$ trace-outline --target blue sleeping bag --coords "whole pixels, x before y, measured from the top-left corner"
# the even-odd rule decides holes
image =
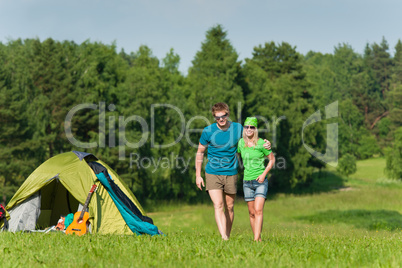
[[[148,222],[143,221],[129,209],[127,207],[117,196],[113,190],[109,182],[104,173],[95,174],[99,180],[106,189],[111,197],[126,223],[132,232],[138,234],[136,235],[147,234],[154,235],[159,234],[157,226],[154,225]]]

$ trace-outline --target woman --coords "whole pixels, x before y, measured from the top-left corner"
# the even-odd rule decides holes
[[[248,117],[245,121],[243,129],[243,138],[240,139],[238,145],[238,152],[241,155],[245,170],[244,175],[243,187],[245,199],[248,205],[251,226],[254,236],[254,241],[261,241],[261,234],[263,222],[263,210],[268,188],[268,182],[267,175],[275,163],[275,158],[271,150],[264,148],[264,140],[258,138],[257,121],[256,117]],[[264,162],[266,156],[269,160],[269,164],[265,167]]]

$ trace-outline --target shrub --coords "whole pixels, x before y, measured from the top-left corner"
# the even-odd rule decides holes
[[[356,172],[357,168],[356,167],[356,159],[353,155],[349,154],[345,154],[340,158],[338,163],[337,170],[340,174],[347,176],[348,176]]]
[[[367,159],[380,152],[380,150],[376,140],[374,136],[370,135],[366,135],[368,136],[363,136],[359,141],[359,146],[357,150],[358,154],[358,157],[361,159]]]
[[[385,173],[392,179],[402,179],[402,127],[401,127],[396,130],[396,131],[394,135],[394,143],[392,148],[387,148],[385,155],[386,155],[386,168]]]

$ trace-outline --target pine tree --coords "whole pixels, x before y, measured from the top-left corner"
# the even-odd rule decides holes
[[[5,204],[8,198],[12,196],[21,184],[38,163],[43,155],[44,151],[33,137],[33,132],[30,126],[29,116],[27,109],[30,103],[27,92],[27,86],[28,82],[26,77],[27,69],[26,61],[27,48],[20,39],[15,41],[10,41],[7,46],[0,44],[0,167],[1,173],[0,178],[2,203]]]
[[[239,112],[238,105],[243,102],[242,78],[240,62],[237,53],[227,38],[227,33],[220,24],[209,29],[206,34],[206,40],[202,43],[201,50],[197,52],[193,61],[187,78],[188,84],[188,102],[192,116],[205,116],[208,120],[212,119],[210,110],[213,105],[218,102],[224,102],[228,104],[231,112],[230,117],[231,121],[236,121]],[[196,127],[206,126],[205,122],[194,122]]]
[[[274,182],[278,187],[289,188],[306,184],[310,181],[313,170],[312,163],[318,164],[303,146],[301,134],[303,124],[309,115],[314,113],[311,97],[308,91],[308,83],[301,62],[301,57],[295,48],[286,43],[278,45],[273,42],[254,48],[253,58],[246,59],[245,72],[250,94],[246,95],[247,105],[247,114],[272,119],[271,128],[276,128],[276,133],[269,132],[269,138],[273,144],[273,150],[277,157],[285,158],[286,164],[285,168],[279,168],[274,170],[275,177]],[[323,148],[320,126],[312,125],[305,133],[304,142],[312,144],[319,150]],[[286,117],[277,124],[273,118]]]
[[[388,100],[390,111],[389,117],[392,123],[394,129],[402,126],[402,43],[400,39],[395,47],[394,63],[392,79]]]
[[[72,80],[67,69],[68,63],[68,58],[61,43],[55,41],[51,39],[47,39],[42,43],[38,40],[32,40],[30,46],[31,47],[28,60],[30,84],[29,85],[29,97],[31,101],[29,108],[30,119],[34,133],[35,139],[45,148],[48,153],[47,158],[64,151],[66,141],[63,138],[63,122],[73,98],[72,94]]]
[[[375,43],[370,46],[367,44],[365,51],[364,59],[366,79],[365,92],[363,92],[365,99],[367,99],[363,105],[364,106],[365,120],[367,128],[373,129],[378,121],[389,113],[389,108],[385,100],[390,86],[391,68],[392,70],[393,61],[388,51],[389,47],[387,42],[384,37],[380,45]]]
[[[157,103],[165,103],[167,98],[165,90],[161,81],[161,70],[158,59],[152,55],[151,49],[146,46],[141,46],[136,53],[132,54],[129,61],[130,67],[127,71],[127,76],[124,82],[118,89],[119,101],[117,105],[119,114],[124,121],[135,117],[137,120],[126,121],[125,129],[119,129],[119,143],[121,156],[126,157],[132,154],[139,158],[153,159],[153,154],[151,148],[151,121],[153,118],[160,119],[159,113],[153,116],[151,114],[152,106]],[[131,187],[139,198],[154,197],[153,187],[155,176],[160,175],[152,173],[153,167],[144,168],[139,160],[128,170],[126,161],[120,161],[118,171],[123,169],[122,176]],[[159,176],[161,185],[164,180]],[[120,127],[123,125],[120,119]],[[155,111],[160,113],[160,110]],[[159,121],[154,124],[159,124]]]

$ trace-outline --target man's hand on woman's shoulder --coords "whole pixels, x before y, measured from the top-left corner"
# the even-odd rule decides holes
[[[263,146],[265,147],[263,148],[270,150],[271,148],[271,143],[266,139],[264,139],[264,143],[265,142]]]

